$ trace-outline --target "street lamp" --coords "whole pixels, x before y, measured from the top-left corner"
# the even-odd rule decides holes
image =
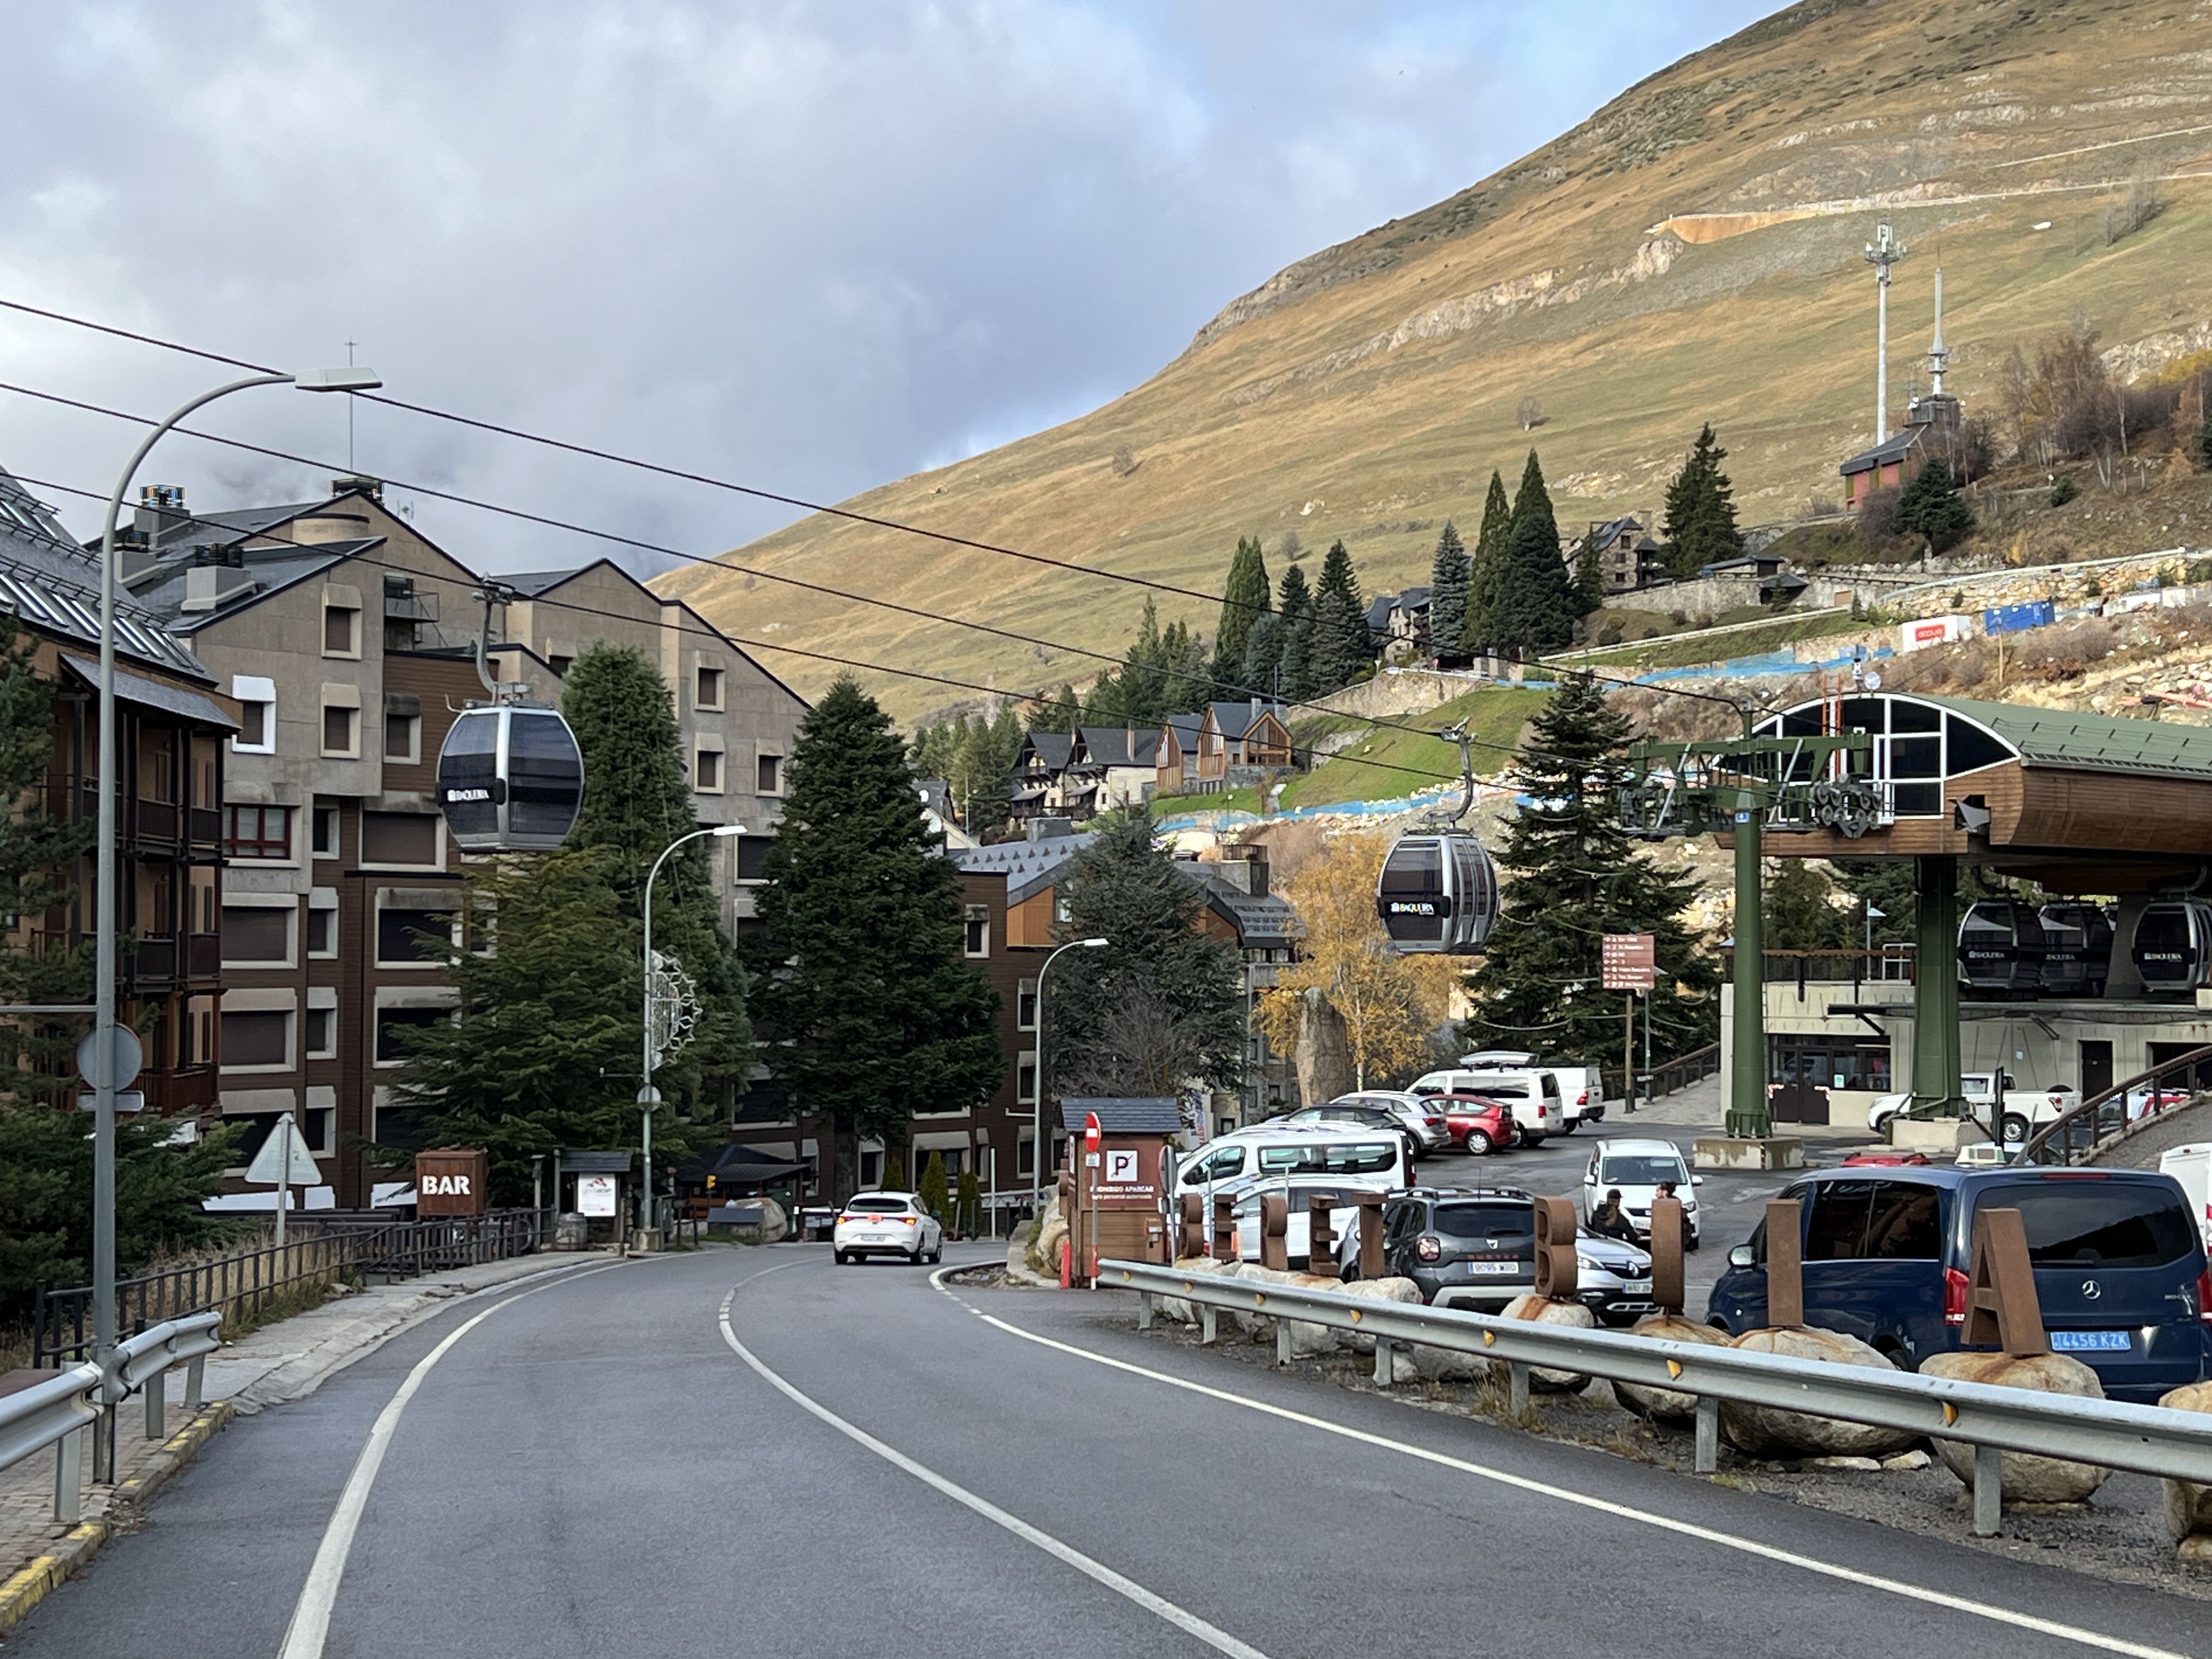
[[[641,1231],[652,1226],[651,1121],[660,1098],[652,1082],[657,1057],[653,1024],[653,886],[663,865],[675,850],[700,837],[737,838],[745,832],[741,823],[699,828],[678,837],[661,851],[650,869],[643,896],[643,998],[641,1079],[637,1102],[641,1112],[641,1174],[639,1210]]]
[[[260,386],[290,383],[304,392],[346,392],[373,390],[384,384],[374,369],[352,368],[258,374],[220,386],[183,404],[150,430],[124,467],[109,501],[100,544],[96,884],[94,927],[96,957],[95,1019],[92,1066],[94,1111],[93,1352],[101,1364],[115,1343],[115,1127],[118,1036],[116,1017],[117,890],[116,825],[117,779],[115,647],[118,575],[115,563],[118,518],[135,474],[157,441],[191,412],[230,393]]]
[[[1046,1026],[1045,979],[1053,963],[1068,949],[1105,948],[1110,941],[1103,936],[1067,942],[1052,951],[1041,968],[1038,977],[1036,1018],[1037,1043],[1036,1054],[1036,1100],[1033,1104],[1032,1143],[1032,1215],[1042,1214],[1042,1180],[1043,1164],[1042,1127],[1042,1106],[1046,1091],[1045,1042]]]
[[[1872,953],[1872,923],[1875,919],[1887,919],[1887,913],[1869,902],[1865,907],[1865,954],[1870,957]]]

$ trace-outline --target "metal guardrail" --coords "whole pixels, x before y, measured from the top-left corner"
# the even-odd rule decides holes
[[[95,1423],[100,1413],[92,1397],[103,1382],[100,1368],[86,1363],[53,1374],[52,1378],[0,1397],[0,1470],[7,1468]]]
[[[1974,1506],[1977,1533],[1996,1530],[2002,1452],[2008,1450],[2203,1483],[2212,1482],[2212,1415],[2013,1389],[1869,1367],[1829,1364],[1780,1355],[1637,1336],[1633,1334],[1504,1320],[1466,1311],[1356,1297],[1340,1292],[1181,1273],[1171,1267],[1121,1261],[1101,1261],[1097,1283],[1139,1292],[1139,1326],[1149,1325],[1153,1297],[1171,1296],[1199,1305],[1278,1318],[1279,1355],[1288,1355],[1287,1318],[1372,1336],[1377,1343],[1379,1376],[1389,1375],[1382,1351],[1385,1343],[1438,1347],[1507,1363],[1516,1409],[1527,1404],[1529,1370],[1540,1366],[1696,1395],[1696,1468],[1702,1474],[1717,1469],[1719,1402],[1770,1407],[1969,1443],[1975,1447]]]

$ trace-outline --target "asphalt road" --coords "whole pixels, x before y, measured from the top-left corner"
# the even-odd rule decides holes
[[[644,1653],[1336,1656],[1370,1651],[1822,1655],[2212,1653],[2202,1604],[1991,1557],[1401,1402],[1346,1392],[1137,1334],[1120,1297],[936,1287],[926,1268],[832,1267],[825,1246],[783,1246],[629,1262],[469,1303],[393,1341],[304,1401],[237,1422],[159,1500],[143,1529],[117,1540],[19,1628],[11,1654],[139,1659],[471,1655],[475,1659]],[[304,1589],[331,1589],[326,1645],[286,1638]],[[380,1419],[389,1431],[373,1486],[349,1477]],[[351,1508],[359,1525],[333,1576],[328,1534]]]

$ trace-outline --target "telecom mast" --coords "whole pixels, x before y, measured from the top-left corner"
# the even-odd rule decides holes
[[[1885,220],[1878,224],[1875,240],[1865,246],[1863,258],[1876,269],[1878,287],[1877,415],[1875,441],[1877,447],[1888,437],[1887,417],[1887,305],[1892,267],[1906,255],[1906,246],[1893,239],[1891,225]]]

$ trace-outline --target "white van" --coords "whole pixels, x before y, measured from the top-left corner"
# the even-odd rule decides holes
[[[1552,1065],[1540,1061],[1532,1051],[1486,1050],[1462,1055],[1460,1066],[1476,1071],[1547,1069],[1558,1081],[1561,1091],[1562,1119],[1558,1132],[1571,1134],[1583,1122],[1599,1123],[1604,1116],[1603,1077],[1599,1067],[1588,1065]]]
[[[1525,1146],[1537,1146],[1551,1133],[1566,1132],[1561,1088],[1558,1079],[1549,1068],[1456,1069],[1428,1073],[1412,1085],[1409,1091],[1419,1097],[1449,1092],[1476,1094],[1497,1100],[1509,1108]]]
[[[1241,1130],[1209,1142],[1186,1158],[1177,1170],[1175,1188],[1177,1198],[1185,1194],[1237,1198],[1259,1182],[1297,1177],[1319,1177],[1366,1190],[1391,1191],[1411,1184],[1404,1135],[1323,1125],[1294,1127],[1265,1125]]]
[[[2172,1148],[2161,1155],[2159,1171],[2175,1179],[2181,1185],[2193,1213],[2197,1218],[2209,1252],[2212,1250],[2212,1144],[2196,1144]]]

